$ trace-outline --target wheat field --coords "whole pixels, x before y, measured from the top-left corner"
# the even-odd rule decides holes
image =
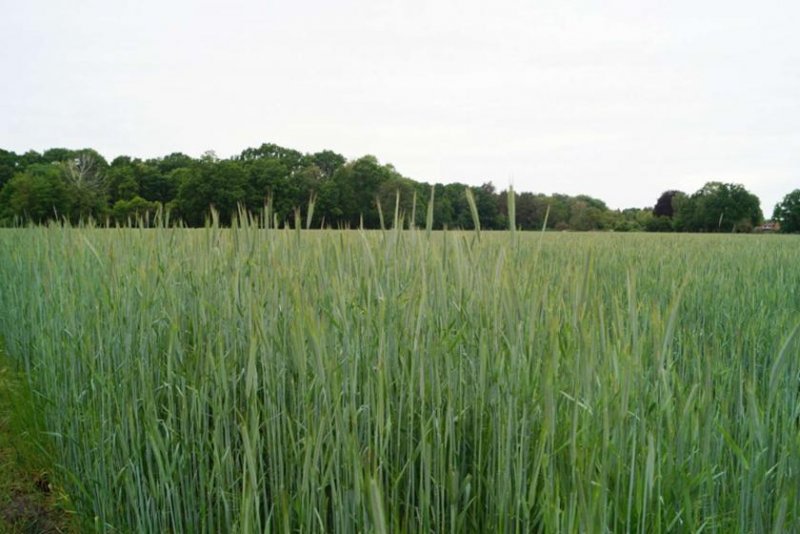
[[[780,236],[531,233],[513,232],[339,231],[273,230],[248,223],[229,229],[110,229],[58,227],[0,230],[0,331],[7,354],[26,374],[41,410],[47,442],[61,481],[89,530],[118,532],[800,532],[800,239]]]

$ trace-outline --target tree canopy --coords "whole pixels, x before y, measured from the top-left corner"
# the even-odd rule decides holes
[[[675,211],[674,200],[685,197],[685,193],[675,190],[664,191],[657,201],[653,211],[653,215],[659,217],[666,217],[670,218],[673,217]]]
[[[659,197],[653,209],[653,218],[648,225],[648,229],[652,231],[724,232],[749,232],[763,221],[763,217],[759,199],[740,184],[726,183],[711,181],[691,195],[675,190],[666,191]]]
[[[214,209],[223,225],[232,223],[241,209],[261,215],[268,206],[271,224],[292,225],[299,214],[304,222],[309,203],[315,201],[311,226],[380,228],[382,214],[385,224],[391,224],[396,202],[405,225],[424,226],[428,199],[434,194],[433,216],[435,228],[472,228],[473,220],[464,190],[471,189],[482,229],[508,229],[508,191],[497,191],[490,180],[479,186],[420,182],[401,175],[394,167],[368,155],[350,161],[329,149],[309,154],[267,142],[223,160],[210,151],[198,158],[175,152],[160,158],[115,157],[110,163],[93,149],[51,148],[40,154],[32,150],[22,154],[0,149],[0,224],[74,222],[91,218],[100,223],[125,225],[140,219],[152,220],[157,211],[169,211],[171,220],[190,226],[202,226]],[[675,190],[663,192],[653,208],[610,210],[603,201],[589,196],[520,192],[514,194],[517,228],[526,229],[645,231],[748,231],[763,220],[758,199],[739,184],[710,182],[690,196]],[[792,231],[798,196],[795,190],[776,208],[775,216],[788,231]]]
[[[749,232],[763,220],[759,199],[739,184],[716,182],[708,182],[699,190],[690,196],[682,199],[674,206],[675,212],[674,217],[676,230],[699,232]]]
[[[780,231],[784,233],[800,233],[800,189],[796,189],[784,197],[781,202],[776,205],[772,218],[780,224]]]

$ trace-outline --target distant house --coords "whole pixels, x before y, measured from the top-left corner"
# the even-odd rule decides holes
[[[775,221],[768,221],[752,230],[757,233],[777,233],[780,229],[780,224]]]

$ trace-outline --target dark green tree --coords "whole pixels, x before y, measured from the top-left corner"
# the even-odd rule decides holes
[[[30,150],[17,157],[19,171],[20,170],[25,170],[28,166],[40,163],[46,163],[43,159],[41,154],[33,150]]]
[[[107,178],[109,201],[112,205],[121,200],[129,200],[139,195],[139,184],[137,180],[134,165],[127,163],[118,162],[118,158],[114,160],[108,171]]]
[[[524,230],[540,230],[544,223],[548,207],[547,197],[544,195],[527,192],[517,193],[515,205],[517,225]]]
[[[16,220],[41,224],[53,220],[58,220],[69,215],[72,207],[71,202],[72,196],[63,178],[61,169],[57,166],[49,164],[32,164],[26,170],[13,176],[0,193],[0,217],[6,224]]]
[[[552,194],[548,199],[550,210],[547,227],[559,230],[569,229],[569,222],[571,211],[571,206],[572,202],[571,197],[561,194]]]
[[[111,212],[111,216],[116,223],[124,226],[130,225],[135,226],[141,223],[151,222],[159,208],[160,203],[148,201],[138,196],[136,196],[129,200],[118,200],[113,206]]]
[[[783,233],[800,233],[800,189],[796,189],[784,197],[782,201],[775,206],[773,214],[773,219],[780,223],[780,231]]]
[[[178,190],[178,186],[171,171],[162,171],[159,167],[159,161],[149,160],[145,162],[136,162],[133,166],[135,178],[138,185],[138,194],[143,198],[150,201],[166,203],[173,199],[177,194]],[[177,167],[176,169],[185,167]]]
[[[378,228],[380,224],[376,200],[379,194],[381,185],[386,181],[399,176],[393,167],[386,165],[381,165],[374,156],[364,156],[341,167],[337,170],[332,178],[338,189],[338,208],[341,214],[337,223],[354,228],[358,227],[362,219],[366,228]],[[321,204],[320,208],[330,209],[330,206]],[[329,212],[324,216],[331,216]]]
[[[309,158],[310,162],[319,168],[324,178],[331,178],[336,171],[346,163],[346,159],[341,155],[335,152],[327,150],[326,150],[312,154]]]
[[[570,229],[579,231],[600,230],[612,227],[610,212],[604,202],[598,199],[585,195],[580,195],[569,200],[569,218],[568,223]]]
[[[216,162],[208,159],[197,163],[182,177],[175,203],[179,215],[189,226],[202,226],[213,208],[219,213],[220,224],[230,224],[239,207],[244,205],[246,200],[247,182],[247,174],[241,164],[237,161],[225,160]]]
[[[616,215],[612,227],[614,231],[632,232],[633,231],[644,231],[649,230],[648,226],[654,218],[651,209],[647,208],[642,209],[638,208],[630,208],[619,211]],[[671,229],[671,225],[668,224],[668,229]]]
[[[44,151],[41,157],[42,161],[48,163],[59,163],[67,161],[75,157],[76,151],[72,149],[62,148],[51,148]]]
[[[760,202],[757,197],[746,190],[743,185],[717,182],[708,182],[686,201],[678,203],[675,215],[679,229],[701,232],[749,232],[762,221],[763,217],[760,207]]]
[[[506,202],[505,195],[499,195],[491,182],[485,182],[479,187],[472,188],[478,212],[480,222],[483,229],[502,229],[507,228],[507,223],[504,218],[500,218],[499,202]]]
[[[270,143],[266,143],[257,148],[248,148],[243,151],[237,159],[247,162],[259,159],[272,159],[279,160],[291,173],[303,165],[305,159],[302,153],[296,150],[285,148],[275,144]]]
[[[474,229],[474,224],[470,213],[470,209],[464,191],[467,186],[460,183],[452,183],[443,185],[440,192],[436,190],[436,201],[434,205],[434,216],[435,228],[466,229]]]
[[[315,224],[323,225],[326,227],[337,228],[344,225],[344,214],[339,201],[340,193],[338,185],[334,180],[330,179],[321,181],[316,196],[315,219]]]
[[[277,158],[260,158],[248,162],[244,165],[247,175],[246,206],[252,212],[258,212],[264,207],[268,200],[271,200],[273,209],[279,220],[282,221],[289,217],[294,207],[294,199],[290,198],[289,183],[290,176],[289,169]]]
[[[194,160],[189,156],[179,152],[176,152],[155,160],[149,160],[146,162],[150,165],[157,167],[160,172],[165,175],[169,175],[173,171],[180,168],[185,168],[189,167],[193,164]]]
[[[649,232],[670,232],[676,230],[674,223],[672,218],[665,216],[653,216],[651,211],[650,220],[646,222],[644,229]]]
[[[9,181],[18,170],[19,162],[19,157],[13,152],[0,149],[0,190]]]
[[[392,227],[395,207],[399,207],[399,212],[400,222],[406,228],[412,214],[415,188],[415,184],[412,180],[396,175],[386,180],[380,185],[378,193],[385,219],[385,224]],[[399,193],[399,206],[397,206],[398,195]]]

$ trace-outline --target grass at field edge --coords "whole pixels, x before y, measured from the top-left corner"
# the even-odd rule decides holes
[[[37,430],[35,411],[23,379],[16,373],[0,353],[0,534],[47,533],[77,533],[67,497],[53,484],[49,456],[36,440]]]

